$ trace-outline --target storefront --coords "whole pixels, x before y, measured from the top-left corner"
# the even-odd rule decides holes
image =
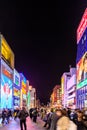
[[[14,80],[13,89],[13,102],[14,108],[19,107],[20,107],[20,75],[14,68],[14,77],[13,82]]]

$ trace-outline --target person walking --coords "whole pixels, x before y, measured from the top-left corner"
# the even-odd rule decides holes
[[[87,130],[87,128],[84,122],[83,117],[83,113],[80,109],[77,113],[77,119],[74,121],[77,126],[77,130]]]
[[[23,130],[23,125],[24,127],[24,129],[27,130],[26,121],[26,117],[28,116],[28,112],[26,111],[25,107],[22,107],[22,111],[21,109],[20,112],[19,111],[18,116],[20,120],[20,124],[21,130]]]
[[[51,123],[50,130],[56,130],[57,120],[58,122],[58,117],[57,113],[58,109],[56,109],[54,113],[52,115],[51,119]]]
[[[59,109],[57,112],[57,114],[59,118],[57,122],[57,130],[68,130],[70,121],[68,117],[67,116],[67,111]]]
[[[33,113],[33,122],[35,122],[36,124],[37,118],[38,113],[37,108],[35,108],[32,113]]]

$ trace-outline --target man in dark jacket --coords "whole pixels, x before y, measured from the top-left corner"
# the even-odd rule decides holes
[[[18,116],[20,120],[20,124],[21,130],[23,130],[23,124],[25,129],[26,130],[27,130],[26,123],[26,117],[28,116],[28,112],[26,111],[25,107],[22,107],[22,109],[18,114]]]
[[[56,126],[58,119],[58,115],[56,114],[57,110],[52,114],[51,121],[51,125],[50,130],[56,130]]]

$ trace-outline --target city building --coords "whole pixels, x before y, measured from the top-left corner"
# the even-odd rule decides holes
[[[61,78],[61,86],[62,100],[62,107],[66,108],[67,106],[68,95],[67,88],[67,83],[68,81],[71,77],[71,73],[70,72],[67,72],[63,73],[63,74]]]
[[[13,109],[13,78],[14,62],[14,54],[10,47],[5,39],[1,33],[0,35],[0,109],[7,108]]]
[[[67,107],[73,109],[77,108],[76,107],[76,68],[70,68],[70,72],[71,76],[70,78],[67,82]]]
[[[61,94],[61,86],[60,85],[56,85],[53,89],[53,92],[52,92],[50,100],[52,108],[53,107],[61,107],[62,103],[61,97],[62,99]]]
[[[36,107],[36,89],[31,87],[30,85],[29,87],[29,82],[22,73],[19,74],[15,68],[14,70],[15,66],[14,61],[15,60],[13,51],[12,51],[10,47],[5,39],[1,33],[0,36],[0,112],[1,112],[3,108],[10,109],[16,109],[14,108],[25,106],[28,110],[32,105],[32,107]]]
[[[20,75],[20,85],[21,83],[20,87],[21,86],[20,99],[20,107],[24,106],[25,107],[27,108],[27,80],[23,74],[21,72]]]
[[[77,75],[76,74],[77,80],[77,85],[76,89],[77,89],[76,91],[77,95],[76,93],[77,97],[77,108],[81,108],[80,109],[87,107],[87,8],[86,8],[81,20],[79,25],[77,29],[77,54],[76,61]]]
[[[32,89],[30,91],[30,108],[35,108],[36,106],[36,89],[32,87],[31,86]]]
[[[36,107],[39,108],[41,107],[40,101],[41,100],[37,98],[36,101]]]

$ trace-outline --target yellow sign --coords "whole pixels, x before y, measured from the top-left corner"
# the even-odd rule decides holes
[[[61,86],[62,90],[61,91],[63,95],[64,93],[64,77],[62,75],[61,82]]]
[[[15,96],[19,97],[20,95],[20,91],[15,88],[14,89],[14,96]]]
[[[1,54],[4,60],[6,60],[7,63],[13,68],[14,68],[14,54],[6,41],[2,35],[1,37]]]

